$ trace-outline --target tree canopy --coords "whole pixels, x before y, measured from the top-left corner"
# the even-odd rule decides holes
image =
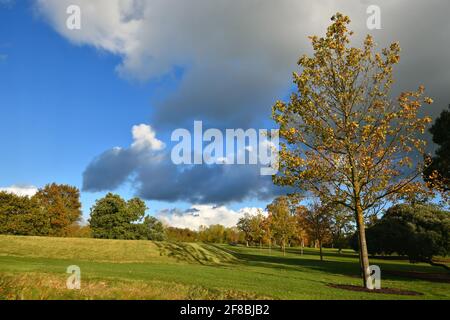
[[[108,193],[104,198],[97,200],[95,204],[91,209],[90,225],[92,230],[93,237],[97,238],[114,239],[139,239],[142,231],[141,226],[138,225],[144,217],[147,208],[144,202],[136,197],[127,202],[118,195],[110,193]]]

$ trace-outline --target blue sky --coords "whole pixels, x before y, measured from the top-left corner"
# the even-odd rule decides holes
[[[66,183],[80,187],[82,183],[82,173],[92,157],[101,151],[119,145],[128,145],[131,141],[130,128],[135,124],[149,121],[152,111],[149,96],[160,87],[170,88],[173,81],[141,83],[131,82],[118,77],[114,69],[121,58],[107,52],[96,50],[86,46],[74,46],[56,33],[43,21],[35,16],[29,1],[20,1],[12,8],[0,10],[0,52],[5,57],[0,63],[0,94],[2,99],[0,113],[0,133],[5,138],[2,142],[3,155],[0,159],[2,186],[17,185],[29,185],[42,186],[49,182]],[[85,211],[100,194],[83,193],[82,198]],[[126,197],[133,195],[126,186],[120,192]],[[151,207],[157,209],[156,204],[152,202]]]
[[[75,46],[58,34],[34,12],[33,2],[20,0],[13,7],[0,8],[0,54],[4,57],[0,62],[0,132],[2,136],[1,179],[1,187],[16,185],[31,185],[39,187],[52,182],[82,186],[82,173],[94,156],[115,146],[128,146],[132,140],[130,129],[134,124],[151,122],[153,108],[151,102],[152,95],[161,99],[177,85],[178,73],[174,72],[157,80],[135,81],[118,77],[116,67],[122,58],[104,50],[98,50],[88,46]],[[146,201],[152,212],[165,208],[188,208],[191,204],[181,201],[170,203],[155,201]],[[97,198],[103,196],[106,192],[82,192],[84,218],[88,217],[89,208]],[[116,191],[126,198],[134,196],[134,192],[128,183]],[[244,205],[256,206],[265,204],[249,199]],[[160,132],[158,137],[168,141],[170,132]],[[235,203],[229,206],[238,209],[243,204]]]
[[[93,202],[110,190],[127,198],[137,195],[145,197],[153,215],[165,209],[179,216],[189,215],[188,208],[199,204],[212,224],[242,214],[241,208],[254,207],[263,208],[279,192],[272,185],[269,177],[260,177],[253,168],[235,166],[231,168],[195,168],[179,172],[166,161],[144,161],[144,154],[133,151],[133,126],[146,124],[167,147],[161,155],[165,160],[171,147],[170,134],[176,128],[192,128],[193,120],[202,120],[207,128],[271,128],[274,124],[270,120],[271,107],[277,99],[286,99],[292,87],[291,78],[299,55],[311,52],[307,36],[324,32],[331,16],[338,11],[350,14],[357,41],[370,32],[381,46],[399,39],[403,50],[397,77],[397,88],[410,90],[424,83],[435,103],[426,113],[436,117],[449,103],[450,70],[441,66],[450,65],[448,0],[432,0],[432,5],[419,1],[372,1],[381,7],[382,29],[369,31],[366,26],[367,6],[364,1],[306,0],[293,2],[288,0],[235,2],[226,0],[147,0],[0,0],[0,127],[2,155],[0,159],[0,188],[22,185],[42,186],[51,182],[71,184],[84,189],[81,196],[85,219]],[[79,5],[82,11],[82,30],[68,30],[66,26],[66,8],[71,4]],[[216,204],[223,206],[220,213],[215,211]],[[428,21],[418,28],[417,21]],[[114,180],[119,187],[107,185]],[[408,5],[408,15],[403,14]]]

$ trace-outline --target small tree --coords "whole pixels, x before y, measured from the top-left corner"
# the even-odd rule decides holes
[[[140,235],[141,233],[142,239],[156,241],[163,241],[167,239],[166,231],[163,225],[157,218],[150,216],[146,216],[142,224],[138,225],[141,230]]]
[[[284,256],[286,250],[286,246],[291,238],[295,235],[296,229],[295,218],[291,212],[290,208],[289,197],[283,196],[275,199],[267,208],[271,216],[272,226],[273,233],[275,238],[279,244]]]
[[[421,86],[418,91],[401,93],[395,104],[389,96],[393,78],[393,67],[400,61],[400,47],[398,43],[394,43],[380,53],[374,53],[375,44],[371,36],[366,37],[362,48],[350,47],[350,38],[353,33],[346,28],[351,20],[338,12],[324,37],[311,36],[314,53],[312,57],[304,56],[298,61],[302,69],[301,74],[293,73],[298,92],[292,94],[289,103],[277,102],[273,108],[273,117],[280,127],[281,146],[279,175],[273,177],[276,184],[290,186],[311,192],[324,203],[330,203],[344,206],[352,210],[359,234],[360,260],[365,288],[370,275],[365,230],[365,215],[368,210],[383,201],[395,201],[406,193],[414,193],[422,187],[416,183],[422,168],[413,166],[414,150],[423,155],[417,158],[423,158],[425,142],[420,135],[424,133],[427,124],[432,120],[428,117],[418,119],[417,114],[422,102],[432,103],[431,99],[422,97],[424,90]]]
[[[257,214],[251,217],[250,221],[251,237],[253,241],[259,244],[260,248],[262,248],[262,244],[265,236],[264,221],[265,218],[261,212],[258,212]]]

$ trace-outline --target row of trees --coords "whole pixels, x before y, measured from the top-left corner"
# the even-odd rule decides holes
[[[185,228],[186,229],[168,226],[166,229],[167,238],[169,241],[192,242],[224,243],[231,244],[241,244],[245,243],[245,234],[236,227],[226,227],[217,223],[216,225],[206,226],[202,226],[198,231]]]
[[[0,192],[0,234],[39,236],[72,237],[88,237],[114,239],[137,239],[160,240],[166,239],[165,229],[160,221],[153,217],[145,215],[147,208],[144,202],[138,198],[134,198],[128,201],[123,200],[120,196],[109,193],[103,198],[98,200],[91,209],[91,216],[89,220],[89,225],[81,225],[82,216],[79,190],[75,187],[67,185],[61,185],[53,183],[41,188],[33,197],[21,196],[6,192]]]
[[[278,245],[284,253],[287,246],[312,246],[319,247],[321,259],[323,259],[322,250],[323,245],[326,245],[338,248],[340,253],[341,249],[347,246],[349,237],[351,236],[354,230],[351,222],[352,214],[343,207],[338,207],[324,206],[317,203],[313,203],[307,207],[299,204],[298,199],[286,196],[282,196],[277,198],[267,207],[268,215],[264,216],[261,212],[255,215],[246,215],[239,220],[237,226],[244,234],[247,247],[251,243],[261,246],[264,244],[269,246]]]

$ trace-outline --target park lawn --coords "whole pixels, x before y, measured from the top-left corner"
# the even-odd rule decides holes
[[[442,273],[443,269],[423,264],[411,264],[403,260],[371,260],[371,264],[380,265],[382,272],[382,287],[386,287],[419,292],[421,296],[409,296],[351,291],[329,287],[329,284],[345,284],[360,285],[358,257],[354,252],[348,250],[339,255],[335,249],[325,249],[325,261],[319,261],[318,249],[306,249],[302,256],[297,248],[288,249],[285,256],[279,251],[274,249],[224,245],[138,241],[0,236],[0,299],[450,299],[450,284],[415,279],[383,274],[383,271],[411,271],[427,273]],[[78,265],[81,269],[81,290],[69,290],[65,288],[66,268],[71,265]]]

